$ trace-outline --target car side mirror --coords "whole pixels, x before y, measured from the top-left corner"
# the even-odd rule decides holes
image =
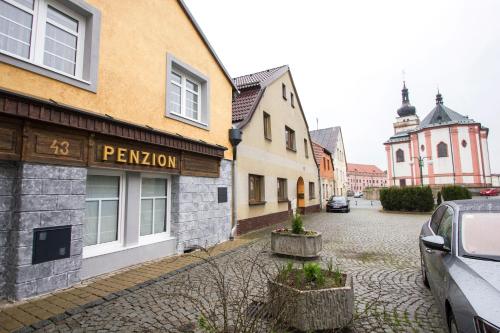
[[[450,249],[446,247],[444,238],[442,236],[434,235],[430,235],[432,236],[427,236],[422,238],[423,245],[430,249],[446,252],[450,252]]]

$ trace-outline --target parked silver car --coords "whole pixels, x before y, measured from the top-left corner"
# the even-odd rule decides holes
[[[424,283],[430,287],[446,325],[451,333],[500,333],[500,200],[464,200],[462,201],[446,202],[437,208],[429,221],[423,225],[420,237],[421,266]]]

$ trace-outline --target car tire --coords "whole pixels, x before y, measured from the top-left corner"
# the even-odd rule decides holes
[[[448,324],[449,332],[452,333],[459,333],[459,332],[456,321],[452,312],[450,312],[448,320]]]
[[[426,288],[430,289],[430,285],[428,280],[426,268],[424,262],[422,254],[421,257],[421,269],[422,279],[423,283]]]

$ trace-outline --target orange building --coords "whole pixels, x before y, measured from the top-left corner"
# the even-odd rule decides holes
[[[331,152],[325,148],[317,143],[313,142],[313,148],[316,161],[319,169],[320,177],[320,188],[322,201],[322,206],[324,206],[326,201],[334,192],[334,169]]]

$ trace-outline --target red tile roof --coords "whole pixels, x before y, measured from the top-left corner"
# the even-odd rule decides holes
[[[324,151],[324,147],[314,142],[312,142],[313,146],[313,150],[316,161],[316,162],[319,166],[321,160],[322,160],[323,155]]]
[[[369,173],[373,173],[374,174],[379,173],[383,173],[383,171],[378,168],[378,167],[374,165],[358,164],[348,163],[347,166],[347,172]]]
[[[240,95],[233,101],[232,106],[232,122],[238,122],[244,120],[250,111],[257,100],[261,90],[259,87],[251,88],[250,89],[240,90]]]
[[[250,113],[252,113],[253,109],[259,101],[261,94],[265,89],[266,83],[271,80],[276,76],[279,76],[282,71],[288,70],[288,66],[286,65],[238,77],[233,79],[234,84],[236,85],[240,93],[233,101],[232,106],[232,122],[239,122],[245,120]]]
[[[234,78],[233,80],[236,85],[239,89],[243,89],[248,87],[261,85],[270,78],[277,72],[281,69],[287,66],[280,66],[275,68],[269,69],[255,73],[249,74]]]

